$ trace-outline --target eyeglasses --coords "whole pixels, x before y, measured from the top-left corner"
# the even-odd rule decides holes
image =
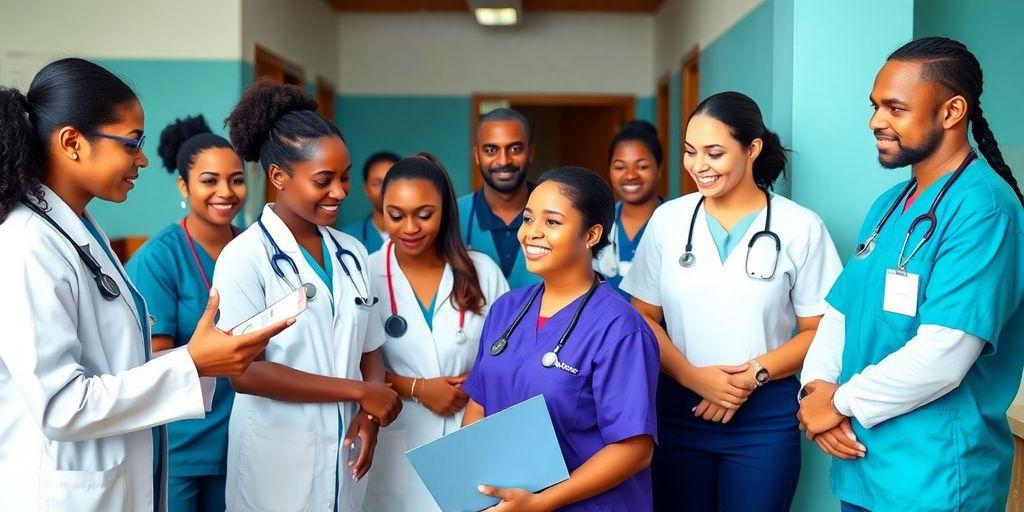
[[[118,142],[124,145],[132,153],[137,153],[142,150],[144,144],[146,139],[145,135],[143,135],[138,138],[129,138],[105,134],[97,132],[87,134],[90,136],[104,138]]]

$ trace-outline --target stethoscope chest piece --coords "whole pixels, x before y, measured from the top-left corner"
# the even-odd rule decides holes
[[[545,353],[542,357],[541,362],[544,367],[549,368],[555,365],[558,361],[558,357],[556,353],[551,351]]]
[[[108,300],[112,300],[120,296],[121,293],[119,287],[114,279],[109,275],[105,274],[101,274],[96,277],[96,279],[101,295]]]
[[[393,314],[385,320],[384,328],[387,335],[393,338],[400,338],[407,332],[407,322],[401,315]]]
[[[467,341],[467,337],[463,328],[459,328],[455,333],[454,337],[454,341],[458,344],[463,344]]]
[[[303,289],[307,300],[312,300],[316,297],[317,293],[317,289],[315,285],[311,283],[307,282],[302,284]]]
[[[859,244],[856,249],[855,256],[858,259],[865,259],[874,251],[876,244],[874,240],[870,240],[865,243]]]
[[[690,251],[686,251],[680,256],[679,260],[679,264],[683,267],[688,268],[692,267],[695,263],[696,258],[694,254]]]
[[[490,347],[490,352],[492,356],[496,356],[502,353],[508,345],[508,341],[503,337],[493,342]]]

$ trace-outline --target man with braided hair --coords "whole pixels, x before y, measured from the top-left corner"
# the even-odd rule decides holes
[[[892,53],[877,75],[870,97],[874,112],[868,124],[875,134],[880,165],[892,169],[911,166],[912,179],[887,191],[872,206],[860,232],[858,249],[827,298],[829,306],[804,362],[799,419],[809,438],[833,458],[830,482],[844,510],[968,510],[993,511],[1005,509],[1013,447],[1005,413],[1017,391],[1024,362],[1022,298],[1024,294],[1024,214],[1020,190],[1002,156],[981,108],[983,77],[979,61],[961,42],[932,36],[910,42]],[[977,144],[977,152],[969,145],[968,130]]]

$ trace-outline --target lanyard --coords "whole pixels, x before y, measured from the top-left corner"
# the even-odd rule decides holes
[[[208,292],[209,292],[212,286],[210,281],[201,263],[192,237],[186,223],[187,217],[181,219],[180,224],[185,234],[188,245],[193,258],[194,263],[199,273]],[[232,241],[237,234],[237,233],[232,225]]]

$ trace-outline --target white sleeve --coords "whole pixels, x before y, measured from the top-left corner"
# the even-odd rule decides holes
[[[864,427],[870,428],[894,417],[910,412],[943,396],[959,386],[967,372],[981,354],[985,344],[984,340],[959,330],[927,324],[919,327],[916,335],[898,350],[890,354],[877,364],[868,366],[837,389],[834,398],[835,406],[842,414],[856,418]]]
[[[810,229],[803,259],[796,271],[795,281],[791,293],[791,298],[797,317],[812,317],[821,315],[825,312],[827,305],[825,298],[842,270],[842,264],[832,240],[824,224],[819,218]]]
[[[212,285],[220,295],[219,312],[217,327],[224,331],[228,331],[255,315],[265,310],[271,302],[280,298],[266,297],[265,287],[258,270],[254,266],[251,256],[246,256],[244,247],[229,244],[222,253],[215,268]],[[235,242],[244,242],[241,238]]]
[[[662,245],[662,218],[666,209],[660,206],[654,213],[649,221],[634,257],[629,271],[620,284],[620,288],[631,296],[651,305],[660,307],[662,305],[660,280],[663,250]]]
[[[827,306],[824,315],[820,321],[815,336],[810,345],[804,361],[800,375],[801,386],[815,380],[820,380],[832,383],[838,383],[841,374],[842,364],[842,356],[845,345],[845,318],[843,314],[831,306]]]
[[[76,326],[80,314],[77,295],[86,291],[78,289],[74,268],[53,251],[27,241],[0,251],[0,268],[4,269],[5,293],[20,300],[7,301],[0,309],[0,323],[6,331],[0,338],[0,360],[10,373],[14,385],[4,391],[19,394],[43,435],[54,441],[73,442],[116,436],[183,419],[204,417],[204,396],[196,367],[187,350],[176,350],[138,366],[113,374],[96,374],[81,363],[83,348]]]

